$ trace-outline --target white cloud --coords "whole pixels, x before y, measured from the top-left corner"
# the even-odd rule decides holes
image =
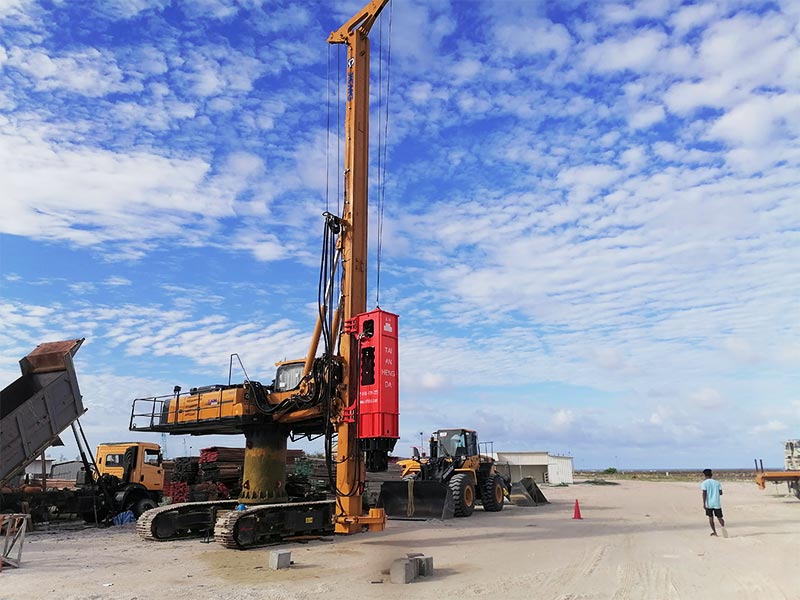
[[[462,81],[474,78],[483,69],[480,61],[472,59],[466,59],[468,60],[461,61],[455,64],[452,69],[457,81]]]
[[[0,19],[4,19],[24,17],[29,7],[33,4],[33,0],[0,0]]]
[[[665,112],[662,106],[657,105],[643,107],[639,110],[631,115],[629,119],[629,123],[634,129],[647,128],[665,119]]]
[[[521,56],[554,53],[558,55],[564,54],[572,47],[573,41],[567,29],[561,25],[552,23],[548,21],[539,20],[534,22],[505,23],[496,25],[492,32],[496,40],[498,50],[516,56]]]
[[[27,74],[32,78],[34,86],[40,90],[52,90],[61,89],[91,97],[99,97],[115,92],[133,92],[142,90],[142,84],[136,79],[126,79],[113,57],[105,54],[94,48],[89,48],[59,56],[53,57],[41,50],[11,47],[6,67],[13,67]]]
[[[669,20],[670,24],[674,27],[674,31],[676,35],[681,36],[707,24],[717,15],[721,5],[709,3],[707,4],[701,4],[682,6],[677,12],[673,13]]]
[[[751,433],[756,434],[761,434],[773,432],[785,432],[788,428],[786,424],[782,422],[776,420],[772,420],[755,426],[751,428]]]
[[[782,94],[770,97],[758,96],[736,106],[716,121],[709,131],[710,136],[722,139],[733,145],[753,145],[762,146],[784,136],[800,137],[800,94]]]
[[[419,381],[419,386],[424,390],[439,391],[445,389],[451,385],[447,379],[443,374],[438,373],[427,372],[422,374],[422,376]]]
[[[113,19],[131,19],[149,10],[161,11],[170,4],[169,0],[104,0],[101,10]]]
[[[195,243],[206,238],[216,227],[214,219],[233,215],[235,199],[240,190],[261,172],[259,161],[243,154],[236,155],[215,174],[210,174],[210,165],[199,159],[167,158],[150,153],[133,151],[125,154],[67,143],[55,143],[46,139],[48,130],[0,120],[0,159],[6,167],[0,175],[0,186],[4,191],[4,209],[7,216],[0,227],[4,233],[41,239],[64,240],[80,246],[92,246],[107,242],[123,242],[128,256],[139,256],[150,240],[167,238]]]
[[[589,48],[584,51],[583,61],[588,67],[600,72],[609,72],[626,70],[641,71],[653,64],[659,55],[660,51],[667,41],[667,37],[661,30],[646,30],[627,39],[609,39]]]
[[[195,0],[185,4],[182,8],[186,13],[196,18],[200,17],[224,20],[236,15],[240,8],[239,3],[230,2],[229,0]]]
[[[132,281],[124,277],[116,276],[112,276],[104,279],[104,284],[111,287],[128,286],[132,285]]]
[[[727,404],[726,400],[720,392],[711,388],[703,388],[692,393],[690,397],[692,404],[701,408],[709,410],[721,408]]]
[[[643,18],[648,19],[656,19],[664,16],[668,11],[671,4],[669,0],[641,0],[631,5],[618,3],[616,4],[606,3],[598,5],[597,9],[604,19],[612,23],[629,23]]]
[[[81,295],[85,295],[93,292],[96,288],[94,284],[90,282],[76,282],[68,285],[68,287],[74,294]]]
[[[565,409],[559,409],[550,417],[550,422],[555,429],[562,429],[571,425],[576,420],[573,411]]]

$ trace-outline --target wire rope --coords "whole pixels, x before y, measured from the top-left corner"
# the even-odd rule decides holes
[[[386,184],[386,167],[388,159],[389,121],[390,80],[391,72],[391,49],[393,14],[393,3],[389,5],[389,16],[386,67],[386,90],[385,99],[379,108],[378,186],[378,202],[376,266],[376,306],[380,306],[380,281],[382,261],[382,250]],[[382,75],[383,67],[383,21],[381,20],[380,32],[381,48],[380,54],[381,58],[379,70],[379,98],[383,99],[383,79]],[[380,131],[380,122],[382,118],[384,130]],[[386,110],[384,119],[382,110]]]

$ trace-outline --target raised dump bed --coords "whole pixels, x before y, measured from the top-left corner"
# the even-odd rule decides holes
[[[85,412],[72,359],[84,339],[42,343],[20,361],[22,376],[0,391],[0,487],[19,473],[49,447],[58,441],[59,435]]]

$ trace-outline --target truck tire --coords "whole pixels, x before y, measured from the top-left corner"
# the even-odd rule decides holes
[[[456,473],[450,480],[448,484],[452,492],[454,504],[454,517],[467,517],[471,515],[474,509],[475,503],[475,489],[472,483],[471,477],[465,473]]]
[[[146,511],[157,507],[156,502],[149,498],[142,498],[134,505],[133,510],[134,515],[137,519]]]
[[[498,512],[503,509],[504,499],[504,486],[501,478],[496,472],[487,477],[482,490],[482,503],[485,511],[490,512]]]

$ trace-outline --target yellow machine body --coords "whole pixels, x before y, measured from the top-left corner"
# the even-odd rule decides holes
[[[199,421],[255,414],[256,409],[247,396],[247,390],[243,386],[232,388],[222,389],[180,396],[170,401],[167,413],[167,422],[171,424],[188,423]]]

